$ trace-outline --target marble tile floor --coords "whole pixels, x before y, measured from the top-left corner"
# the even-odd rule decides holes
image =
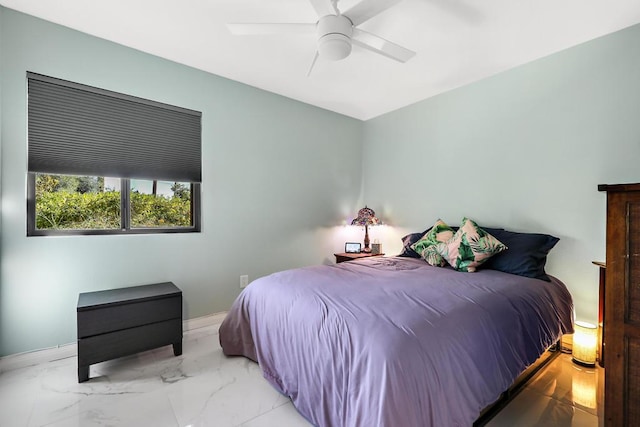
[[[226,358],[219,347],[217,334],[218,324],[185,332],[182,356],[174,357],[170,346],[91,366],[91,381],[77,384],[76,358],[72,357],[0,373],[0,427],[33,426],[138,426],[291,427],[310,427],[309,423],[299,415],[288,399],[278,393],[263,379],[257,364],[240,357]],[[602,425],[603,389],[604,370],[579,368],[571,362],[570,356],[563,353],[533,379],[522,392],[489,423],[490,427],[563,426],[588,427]]]

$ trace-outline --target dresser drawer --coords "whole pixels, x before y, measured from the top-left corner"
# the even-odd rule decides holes
[[[177,318],[181,320],[182,314],[182,299],[180,295],[175,297],[165,298],[147,301],[133,302],[119,305],[100,307],[93,309],[82,311],[78,311],[77,318],[78,338],[83,338],[105,333],[126,329]]]
[[[169,344],[182,342],[182,323],[180,319],[174,319],[161,322],[85,338],[78,339],[78,364],[84,366],[143,351]]]

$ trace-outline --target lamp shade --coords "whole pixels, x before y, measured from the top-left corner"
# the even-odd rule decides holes
[[[572,349],[573,361],[581,365],[590,366],[594,366],[596,361],[597,335],[597,327],[594,325],[586,322],[576,321],[575,324],[575,332],[573,336],[573,344]]]
[[[362,226],[375,225],[379,224],[379,219],[375,216],[375,212],[371,209],[366,206],[359,210],[356,218],[352,221],[351,225],[358,225]]]

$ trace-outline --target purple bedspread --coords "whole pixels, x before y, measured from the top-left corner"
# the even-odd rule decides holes
[[[468,273],[433,267],[418,259],[377,257],[329,266],[316,266],[280,272],[254,281],[238,297],[220,328],[220,341],[225,355],[242,355],[258,362],[266,379],[280,392],[290,397],[297,410],[316,426],[438,427],[471,426],[481,410],[493,402],[512,384],[516,377],[564,333],[572,332],[572,299],[564,285],[554,277],[550,282],[490,270]]]

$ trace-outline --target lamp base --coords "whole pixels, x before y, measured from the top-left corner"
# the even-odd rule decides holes
[[[368,233],[368,224],[365,224],[365,228],[364,247],[363,252],[367,253],[371,252],[370,245],[370,241]]]
[[[595,367],[595,362],[593,363],[584,362],[574,358],[572,358],[572,362],[583,367],[588,367],[590,368]]]

